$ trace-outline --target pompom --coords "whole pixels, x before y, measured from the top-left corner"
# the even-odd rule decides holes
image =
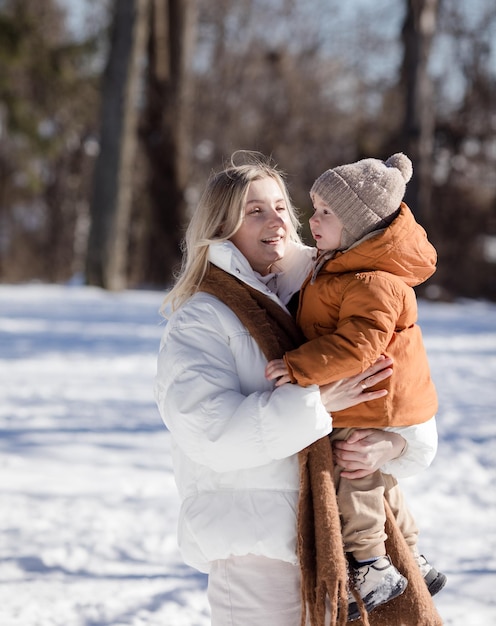
[[[410,180],[413,174],[413,166],[411,160],[403,153],[396,153],[391,156],[384,162],[387,167],[393,167],[399,170],[403,177],[406,183]]]

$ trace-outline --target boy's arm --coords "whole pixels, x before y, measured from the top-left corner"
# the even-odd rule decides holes
[[[265,372],[265,377],[269,380],[277,379],[275,385],[277,387],[284,385],[282,384],[290,383],[291,379],[289,375],[288,369],[283,359],[276,359],[269,362],[266,367]]]
[[[339,318],[335,331],[310,340],[298,348],[288,352],[283,357],[291,382],[306,386],[313,384],[323,385],[347,377],[355,375],[370,366],[386,349],[397,326],[398,318],[403,308],[404,295],[394,281],[376,279],[372,273],[358,275],[350,282],[343,295]]]

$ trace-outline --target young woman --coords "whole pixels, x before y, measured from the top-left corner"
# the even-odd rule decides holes
[[[277,388],[264,377],[267,361],[280,355],[300,338],[286,307],[311,267],[312,250],[301,244],[297,233],[298,221],[279,170],[266,161],[252,157],[247,164],[233,165],[212,176],[188,227],[183,270],[163,305],[168,321],[160,347],[155,396],[164,422],[172,434],[175,475],[182,503],[178,527],[179,545],[185,562],[209,575],[208,594],[214,626],[299,626],[302,618],[297,532],[300,482],[299,453],[332,432],[331,413],[385,395],[385,390],[366,390],[391,375],[391,360],[381,360],[362,374],[324,387],[287,385]],[[381,467],[402,475],[418,471],[429,465],[438,445],[434,421],[395,432],[360,430],[360,438],[336,449],[336,460],[349,475],[363,475]]]

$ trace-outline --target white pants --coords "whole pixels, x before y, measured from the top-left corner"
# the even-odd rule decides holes
[[[301,614],[300,568],[287,562],[251,555],[214,561],[209,575],[208,586],[208,598],[211,608],[212,626],[300,626]]]

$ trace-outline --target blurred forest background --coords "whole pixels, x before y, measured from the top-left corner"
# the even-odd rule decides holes
[[[168,287],[180,258],[180,242],[187,222],[210,172],[223,166],[236,149],[258,150],[271,156],[287,174],[290,191],[304,222],[310,208],[309,187],[324,169],[369,156],[384,158],[399,150],[409,154],[415,166],[406,199],[439,252],[438,270],[419,294],[436,300],[463,297],[496,299],[496,3],[492,0],[38,0],[0,0],[0,282],[84,282],[110,289]]]

